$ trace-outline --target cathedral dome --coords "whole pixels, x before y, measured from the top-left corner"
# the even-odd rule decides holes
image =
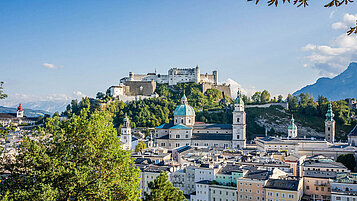
[[[185,93],[181,99],[181,105],[177,106],[174,112],[174,116],[195,116],[195,112],[192,106],[188,105],[188,102],[186,97],[185,95]]]
[[[192,107],[188,105],[179,105],[175,110],[174,112],[174,116],[195,116],[195,112],[193,108],[194,107]]]

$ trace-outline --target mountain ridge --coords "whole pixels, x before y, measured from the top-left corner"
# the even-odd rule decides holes
[[[339,100],[349,98],[357,98],[357,87],[354,87],[355,83],[357,83],[357,62],[351,62],[345,71],[336,76],[332,78],[323,77],[318,79],[314,84],[308,85],[293,93],[296,96],[302,93],[307,93],[312,94],[315,99],[317,99],[319,95],[326,97],[331,100]]]

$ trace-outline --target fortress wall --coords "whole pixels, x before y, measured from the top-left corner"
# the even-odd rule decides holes
[[[154,81],[128,81],[124,84],[128,87],[125,91],[127,96],[135,96],[140,95],[149,96],[154,93],[154,92],[156,89],[156,82]]]
[[[203,83],[201,84],[202,88],[202,92],[204,93],[209,89],[213,88],[218,90],[222,92],[226,96],[231,98],[231,90],[229,85],[215,85],[211,83]]]

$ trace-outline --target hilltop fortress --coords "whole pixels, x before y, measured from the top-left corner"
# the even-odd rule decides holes
[[[174,86],[180,83],[196,83],[201,85],[201,90],[203,93],[210,88],[214,88],[221,91],[226,96],[231,97],[231,93],[230,86],[224,84],[220,85],[218,82],[218,73],[215,69],[211,74],[206,73],[202,75],[198,66],[194,68],[172,68],[168,70],[168,74],[166,75],[155,73],[140,74],[136,74],[132,72],[129,72],[129,76],[121,79],[120,80],[119,86],[112,86],[109,88],[111,97],[116,97],[120,99],[124,99],[129,96],[134,97],[140,96],[142,98],[155,96],[154,92],[155,92],[157,84],[166,84],[169,86]]]

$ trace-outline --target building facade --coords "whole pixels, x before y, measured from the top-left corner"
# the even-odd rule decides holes
[[[155,128],[155,137],[157,146],[172,149],[183,146],[202,147],[232,148],[237,149],[243,149],[246,145],[246,115],[244,109],[244,103],[239,93],[239,95],[235,101],[233,115],[233,124],[213,124],[195,123],[195,113],[194,108],[189,105],[185,94],[181,99],[181,104],[174,110],[174,118],[172,122],[161,125]]]

